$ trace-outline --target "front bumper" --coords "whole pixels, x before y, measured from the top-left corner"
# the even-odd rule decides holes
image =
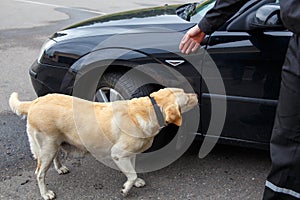
[[[29,72],[31,79],[32,84],[35,91],[38,96],[43,96],[49,93],[56,93],[71,94],[71,91],[61,89],[61,86],[66,75],[68,71],[68,68],[62,67],[58,67],[39,63],[38,64],[37,59],[32,65],[29,70]],[[70,86],[71,87],[66,87],[68,88],[72,87]]]

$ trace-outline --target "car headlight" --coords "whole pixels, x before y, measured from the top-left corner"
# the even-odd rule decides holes
[[[51,39],[47,39],[43,44],[40,51],[38,59],[38,62],[41,63],[43,56],[48,49],[56,43],[57,42]]]

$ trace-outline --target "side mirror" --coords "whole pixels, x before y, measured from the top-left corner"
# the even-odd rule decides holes
[[[252,19],[251,23],[250,21],[250,26],[252,30],[271,31],[281,30],[285,30],[286,29],[283,24],[280,17],[280,6],[277,4],[268,4],[261,6],[256,12]]]
[[[188,3],[190,4],[185,4],[181,6],[176,9],[176,14],[183,19],[187,21],[190,21],[190,13],[194,11],[196,9],[197,3]]]

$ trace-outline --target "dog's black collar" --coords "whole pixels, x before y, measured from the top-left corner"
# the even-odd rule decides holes
[[[163,127],[165,126],[165,122],[164,117],[160,109],[160,108],[153,97],[150,97],[151,102],[154,108],[155,113],[159,124],[161,126],[159,127]]]

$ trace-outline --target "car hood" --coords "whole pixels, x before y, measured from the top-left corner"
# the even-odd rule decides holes
[[[116,34],[138,33],[153,32],[183,31],[191,27],[193,25],[176,15],[176,8],[181,5],[167,5],[165,6],[157,7],[130,11],[107,15],[97,17],[83,21],[68,27],[54,34],[51,38],[58,42],[64,40],[80,38],[89,37],[104,36],[108,36]]]
[[[153,47],[153,45],[164,45],[164,49],[168,47],[178,50],[177,44],[182,37],[183,33],[178,33],[191,28],[195,24],[184,20],[176,15],[176,10],[180,5],[172,5],[159,7],[136,10],[101,16],[77,23],[53,34],[47,42],[43,45],[39,59],[40,63],[51,65],[69,67],[75,62],[83,56],[97,50],[109,48],[130,48],[134,49],[136,48],[143,49]]]

